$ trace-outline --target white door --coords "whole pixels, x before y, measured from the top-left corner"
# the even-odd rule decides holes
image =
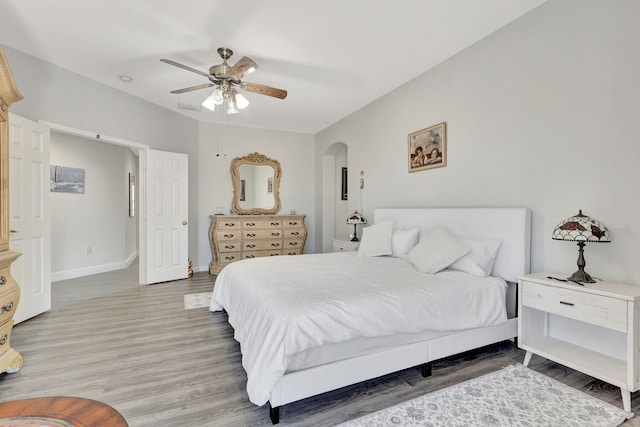
[[[146,220],[145,229],[146,236],[145,267],[147,284],[187,278],[188,270],[188,156],[183,154],[159,151],[148,149],[146,158],[145,173]]]
[[[10,219],[10,249],[23,254],[11,266],[12,275],[21,288],[21,297],[14,319],[16,324],[51,309],[50,250],[49,168],[50,156],[50,131],[48,127],[10,113],[9,118],[9,176],[10,196],[9,205]]]

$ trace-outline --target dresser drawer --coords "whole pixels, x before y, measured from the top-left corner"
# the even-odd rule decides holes
[[[243,242],[243,251],[268,250],[281,250],[283,246],[282,240],[248,240]]]
[[[238,228],[239,229],[221,230],[216,232],[216,240],[221,241],[236,240],[240,240],[241,238],[241,230]]]
[[[281,228],[281,221],[278,219],[273,219],[269,220],[243,220],[242,225],[244,229],[266,229]]]
[[[306,234],[305,229],[285,229],[287,228],[283,229],[284,238],[302,238],[306,237]]]
[[[299,219],[292,219],[286,220],[285,218],[282,222],[283,227],[286,228],[301,228],[304,224],[303,220]]]
[[[10,349],[10,337],[12,328],[14,321],[10,321],[5,324],[0,326],[0,354],[1,354]]]
[[[0,296],[0,324],[5,322],[12,317],[17,307],[19,300],[20,292],[19,288],[15,288],[12,292]]]
[[[524,281],[523,286],[522,305],[528,307],[597,325],[622,332],[627,332],[627,301],[586,292],[555,287]]]
[[[236,241],[220,241],[218,245],[218,250],[220,253],[231,252],[237,252],[242,250],[242,241],[238,240]]]
[[[292,249],[295,249],[302,248],[304,244],[304,239],[285,239],[284,242],[284,246],[283,246],[285,251]]]
[[[303,252],[303,247],[299,247],[297,248],[284,248],[283,251],[283,255],[301,255]]]
[[[258,258],[261,257],[278,256],[282,254],[281,250],[261,250],[256,251],[244,251],[243,254],[243,258],[246,259]]]
[[[283,234],[282,230],[278,229],[259,229],[261,230],[255,229],[257,230],[247,230],[243,231],[243,236],[244,240],[263,239],[278,239],[282,238]]]
[[[221,253],[218,260],[217,264],[221,265],[225,265],[242,259],[242,253],[240,252],[236,252],[234,253]]]
[[[223,220],[218,222],[217,225],[217,229],[219,230],[240,229],[242,225],[242,221],[238,219],[239,220]]]

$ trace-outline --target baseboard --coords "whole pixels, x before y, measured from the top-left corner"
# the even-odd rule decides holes
[[[70,279],[106,272],[114,271],[126,268],[137,258],[139,252],[135,251],[124,261],[81,268],[77,269],[54,272],[51,273],[51,283],[55,282]]]

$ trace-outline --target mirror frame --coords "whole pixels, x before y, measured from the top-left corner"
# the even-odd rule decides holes
[[[281,204],[279,194],[279,185],[282,172],[279,162],[264,155],[257,152],[245,156],[232,159],[230,168],[234,193],[232,203],[233,210],[238,214],[242,215],[261,214],[277,214],[280,210]],[[271,166],[274,170],[273,188],[274,204],[274,208],[253,208],[245,209],[240,207],[240,175],[239,170],[241,165],[258,165]]]

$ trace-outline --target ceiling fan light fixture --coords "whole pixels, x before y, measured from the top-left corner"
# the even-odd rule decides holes
[[[235,90],[232,92],[234,93],[235,101],[237,108],[241,110],[246,108],[249,104],[249,101],[241,94]]]
[[[215,101],[212,96],[210,96],[206,98],[201,105],[205,108],[211,111],[215,111],[215,106],[217,105]]]
[[[212,111],[215,111],[215,105],[223,105],[224,99],[223,92],[221,88],[217,88],[213,90],[212,94],[203,101],[202,106]]]
[[[229,115],[238,114],[239,110],[234,99],[234,97],[229,97],[227,100],[227,114]]]

